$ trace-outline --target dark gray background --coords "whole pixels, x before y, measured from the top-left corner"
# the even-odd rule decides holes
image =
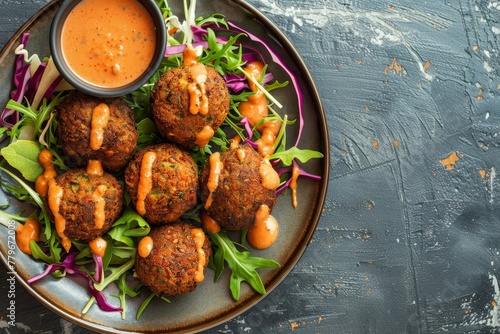
[[[276,23],[290,39],[304,58],[320,91],[329,122],[331,157],[330,187],[322,218],[311,243],[295,268],[284,281],[261,302],[240,316],[210,331],[222,333],[366,333],[500,333],[500,312],[495,303],[500,304],[500,184],[497,178],[500,173],[500,2],[463,0],[437,1],[394,0],[390,2],[338,0],[309,1],[289,0],[248,0]],[[0,308],[0,333],[90,333],[57,316],[19,288],[16,297],[24,302],[17,309],[17,328],[8,328],[5,319],[5,307]],[[0,47],[4,44],[27,19],[49,1],[45,0],[27,1],[0,0]],[[455,152],[459,155],[454,169],[446,170],[440,161]],[[5,270],[0,269],[0,302],[4,303],[7,289]],[[402,68],[391,68],[394,59]]]

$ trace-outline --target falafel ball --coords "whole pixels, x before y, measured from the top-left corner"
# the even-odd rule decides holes
[[[173,224],[153,227],[149,235],[152,242],[152,248],[150,252],[147,256],[143,257],[138,252],[136,256],[135,268],[137,276],[142,283],[147,286],[156,294],[163,294],[173,296],[190,292],[196,289],[197,283],[203,280],[203,275],[206,269],[211,252],[211,247],[209,239],[204,233],[203,230],[189,223],[181,221],[178,221]],[[202,233],[204,240],[197,245],[192,230],[195,229],[195,233]],[[205,263],[200,263],[199,251],[203,250]]]
[[[111,172],[115,172],[125,167],[132,157],[137,145],[138,133],[132,110],[121,98],[113,98],[107,99],[90,96],[80,92],[75,92],[64,99],[59,107],[59,123],[57,129],[58,144],[60,144],[63,152],[67,157],[70,167],[84,167],[89,160],[100,160],[104,169]],[[106,125],[102,127],[102,144],[92,147],[91,143],[92,123],[94,109],[103,102],[109,109],[109,114]]]
[[[276,194],[274,189],[269,189],[263,186],[260,174],[260,167],[263,159],[250,145],[246,144],[234,149],[230,150],[220,154],[220,160],[223,166],[218,177],[217,186],[211,194],[208,185],[211,172],[211,161],[207,162],[202,171],[200,178],[201,199],[205,207],[206,214],[222,226],[230,230],[239,230],[247,228],[253,225],[255,221],[255,214],[263,204],[267,205],[271,212],[276,202]],[[212,201],[208,206],[207,201]]]
[[[197,201],[198,181],[198,168],[195,162],[188,153],[173,144],[163,143],[145,147],[137,152],[125,171],[125,183],[131,199],[138,213],[144,217],[151,224],[165,224],[173,222],[180,218],[185,212],[195,206]]]
[[[193,73],[193,65],[186,65],[166,71],[157,82],[152,92],[152,111],[158,131],[163,137],[185,148],[191,149],[196,146],[203,147],[222,123],[229,111],[230,96],[223,77],[213,68],[200,63],[194,66],[203,66],[206,71],[206,81],[202,83],[204,91],[199,98],[206,96],[208,104],[207,113],[190,111],[191,101],[191,94],[188,89],[189,84],[196,83]]]
[[[84,241],[91,241],[109,231],[115,221],[120,217],[123,207],[123,190],[122,186],[113,175],[104,172],[102,175],[90,174],[84,169],[73,169],[60,175],[55,178],[55,183],[49,187],[57,186],[62,189],[62,195],[58,209],[58,213],[65,221],[64,235],[69,238]],[[49,214],[53,220],[55,216],[50,208],[50,198],[46,198]],[[101,207],[98,203],[103,200],[105,207]]]

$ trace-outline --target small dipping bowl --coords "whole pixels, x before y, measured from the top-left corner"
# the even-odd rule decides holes
[[[167,32],[162,14],[160,10],[153,0],[65,0],[62,4],[53,18],[50,33],[50,49],[55,66],[66,81],[76,89],[90,95],[107,98],[122,96],[138,89],[150,79],[159,67],[165,53]]]

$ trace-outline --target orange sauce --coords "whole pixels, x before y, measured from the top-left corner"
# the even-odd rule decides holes
[[[240,144],[241,142],[241,137],[237,135],[238,136],[233,137],[230,141],[230,150],[236,149]]]
[[[208,180],[207,185],[209,192],[209,196],[205,204],[205,209],[207,209],[211,206],[212,200],[212,195],[218,186],[219,178],[221,172],[223,168],[223,164],[220,160],[220,152],[215,152],[209,157],[210,168],[210,172]]]
[[[203,211],[201,217],[201,221],[204,228],[208,231],[212,233],[218,233],[221,229],[220,225],[213,219],[207,215],[205,211]]]
[[[268,105],[267,100],[264,94],[252,80],[248,80],[248,84],[251,91],[255,92],[255,94],[248,97],[248,100],[240,103],[238,109],[242,116],[246,117],[251,126],[253,127],[260,123],[268,114]],[[281,122],[277,120],[263,123],[257,128],[261,133],[261,138],[256,141],[258,147],[257,149],[260,155],[264,157],[268,157],[272,155],[276,149],[275,145],[276,139],[281,127]],[[244,71],[256,80],[259,80],[262,75],[264,64],[259,61],[255,61],[248,64],[244,69]]]
[[[69,14],[62,28],[61,41],[63,55],[71,69],[84,80],[102,87],[120,87],[132,82],[147,70],[153,58],[156,45],[156,35],[154,23],[146,8],[137,0],[82,0]]]
[[[273,168],[269,162],[269,161],[264,159],[260,165],[259,168],[259,173],[261,180],[261,182],[264,188],[272,190],[276,189],[279,186],[280,182],[280,178],[278,174],[274,168]]]
[[[297,195],[297,181],[300,174],[300,170],[298,166],[296,165],[294,165],[292,171],[292,176],[290,184],[290,186],[289,186],[292,191],[292,204],[294,208],[296,208],[298,204]]]
[[[251,91],[256,93],[248,97],[248,100],[240,103],[238,109],[241,114],[248,119],[249,123],[253,126],[259,123],[262,119],[268,115],[268,106],[267,101],[265,96],[254,83],[250,80],[248,80],[248,84]],[[257,80],[261,77],[264,66],[263,62],[255,61],[245,66],[244,71],[252,77]]]
[[[153,152],[146,152],[143,157],[141,162],[141,166],[139,183],[137,191],[137,198],[136,209],[138,214],[143,215],[146,213],[145,202],[146,197],[152,189],[152,172],[153,164],[156,159],[156,154]]]
[[[40,239],[40,225],[37,219],[33,218],[29,218],[23,225],[19,224],[16,230],[16,242],[20,250],[24,253],[30,255],[32,254],[30,247],[31,240],[38,242]]]
[[[104,173],[101,162],[98,160],[89,160],[89,161],[87,164],[86,172],[91,175],[93,175],[102,176]]]
[[[69,252],[71,245],[71,240],[64,235],[66,221],[64,217],[59,213],[61,201],[63,194],[63,188],[56,184],[55,178],[49,181],[48,196],[48,204],[51,211],[53,213],[56,230],[58,235],[61,239],[61,243],[64,249]]]
[[[107,125],[109,119],[110,113],[109,107],[105,103],[101,103],[93,108],[92,115],[90,135],[90,145],[93,150],[99,150],[102,145],[104,137],[104,130]]]
[[[92,252],[97,255],[103,257],[104,257],[105,252],[107,247],[107,243],[106,240],[101,237],[97,237],[97,238],[89,242],[89,246]]]
[[[270,215],[270,210],[267,205],[263,204],[256,213],[254,225],[248,230],[247,236],[247,240],[252,247],[256,249],[265,249],[271,246],[276,240],[278,236],[279,230],[278,224],[275,218]]]
[[[37,179],[35,183],[35,189],[38,194],[44,198],[47,194],[49,185],[49,180],[55,178],[57,175],[52,159],[53,156],[49,150],[44,148],[39,154],[38,159],[40,163],[44,169],[44,173],[40,175]]]
[[[206,146],[211,138],[212,138],[215,132],[214,131],[210,125],[206,125],[201,131],[195,134],[196,138],[195,143],[197,146],[201,148]]]
[[[277,120],[274,121],[266,122],[260,127],[261,132],[262,130],[261,138],[256,141],[260,155],[264,157],[268,157],[272,155],[276,149],[275,144],[276,139],[281,127],[281,122]]]
[[[190,113],[206,115],[208,112],[208,99],[206,92],[205,83],[207,79],[207,72],[205,66],[198,62],[198,57],[194,48],[190,45],[188,45],[183,53],[183,66],[189,66],[190,73],[192,81],[188,83],[187,89],[190,95],[190,102],[189,109]],[[197,144],[200,148],[206,145],[201,146]]]
[[[198,63],[198,57],[196,53],[196,50],[191,46],[193,45],[187,45],[185,50],[183,53],[183,66],[187,66],[194,65]]]
[[[241,149],[237,149],[236,154],[237,157],[241,164],[244,161],[246,157],[246,153],[245,150]]]
[[[138,248],[138,253],[140,257],[145,258],[150,254],[153,248],[153,239],[149,236],[145,236],[139,241]]]
[[[95,228],[100,230],[103,226],[105,221],[105,204],[106,204],[105,200],[104,195],[107,190],[107,186],[103,185],[99,185],[92,195],[92,199],[95,205],[94,214],[94,218]]]
[[[206,90],[205,85],[207,78],[207,72],[205,67],[202,63],[198,63],[190,66],[190,70],[192,79],[192,82],[188,84],[187,89],[190,95],[190,105],[189,110],[191,114],[199,114],[206,115],[208,112],[208,98],[206,94]]]
[[[205,235],[202,229],[198,228],[194,228],[191,230],[191,234],[195,242],[197,252],[198,256],[198,263],[194,278],[195,282],[202,282],[204,279],[204,267],[206,263],[206,255],[204,249],[203,251],[203,247],[205,240]]]

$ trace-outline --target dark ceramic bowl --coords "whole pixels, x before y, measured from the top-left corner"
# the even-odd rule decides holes
[[[82,0],[65,0],[60,7],[53,19],[50,31],[50,50],[55,65],[62,76],[76,89],[90,95],[101,97],[116,97],[125,95],[139,88],[149,80],[157,70],[164,56],[166,44],[166,29],[162,15],[160,10],[153,0],[138,0],[152,16],[156,31],[156,48],[151,62],[146,70],[135,80],[122,86],[114,87],[103,87],[89,82],[82,79],[70,68],[63,55],[61,37],[64,23],[66,19],[71,12]]]

